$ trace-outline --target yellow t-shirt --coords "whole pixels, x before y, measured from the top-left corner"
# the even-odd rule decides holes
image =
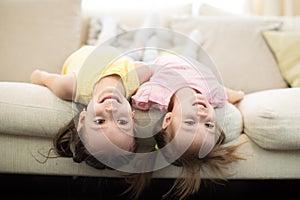
[[[114,48],[109,46],[102,47],[88,46],[83,46],[68,57],[64,64],[62,71],[62,74],[74,73],[77,77],[76,90],[76,95],[74,101],[87,105],[91,99],[93,94],[94,85],[102,78],[106,76],[113,75],[119,75],[123,83],[126,92],[125,97],[128,99],[136,90],[139,86],[139,81],[137,73],[135,69],[134,63],[126,57],[121,56],[120,52]]]

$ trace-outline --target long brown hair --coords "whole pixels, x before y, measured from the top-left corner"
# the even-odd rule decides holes
[[[78,123],[79,115],[78,113],[77,115],[66,124],[66,126],[62,127],[53,138],[53,149],[55,153],[62,157],[69,157],[73,158],[73,161],[79,163],[83,161],[84,161],[89,165],[97,169],[103,169],[108,168],[102,163],[88,152],[81,141],[77,131],[76,124]]]
[[[180,176],[175,180],[173,185],[171,189],[162,197],[165,198],[174,198],[182,200],[187,198],[191,195],[199,191],[201,183],[201,172],[205,172],[205,166],[207,166],[214,174],[219,179],[224,180],[231,174],[226,171],[226,165],[239,160],[243,160],[243,158],[236,153],[237,149],[243,144],[228,146],[223,145],[225,140],[225,136],[224,132],[220,130],[221,134],[216,144],[210,153],[206,157],[199,159],[197,153],[185,152],[182,156],[172,163],[173,165],[183,167]],[[159,148],[163,148],[171,138],[169,138],[169,134],[165,134],[165,130],[162,130],[154,136],[155,141],[156,141]]]
[[[227,172],[227,165],[234,162],[245,159],[236,153],[238,149],[243,143],[232,145],[224,145],[226,137],[222,129],[216,123],[217,130],[219,131],[220,135],[216,144],[213,148],[208,155],[200,159],[197,152],[185,151],[183,155],[176,160],[170,163],[175,166],[181,167],[182,170],[180,175],[175,180],[173,185],[169,191],[163,196],[163,199],[177,199],[182,200],[187,199],[190,195],[194,194],[199,191],[202,180],[202,173],[210,174],[206,172],[213,173],[215,178],[214,182],[218,182],[215,180],[227,180],[225,179],[233,174]],[[132,174],[126,178],[130,186],[126,192],[131,192],[131,199],[137,199],[141,195],[144,189],[150,186],[153,172],[151,172]],[[160,149],[167,145],[171,138],[170,134],[166,134],[166,129],[161,129],[158,133],[153,136],[159,149]],[[168,159],[167,155],[172,155],[172,153],[167,151],[164,155],[167,161]],[[146,160],[145,165],[151,164]],[[153,146],[153,151],[157,150]]]
[[[62,127],[53,138],[53,146],[52,150],[54,150],[56,154],[62,157],[68,157],[73,158],[74,162],[79,163],[85,161],[88,165],[93,167],[97,169],[106,169],[104,168],[112,169],[102,163],[92,155],[89,152],[85,147],[78,134],[76,126],[78,124],[79,116],[79,112],[66,126]],[[128,184],[128,188],[122,193],[119,195],[129,195],[133,199],[138,199],[138,198],[147,185],[149,185],[151,177],[151,173],[144,174],[136,173],[124,173],[123,176],[125,180]],[[134,145],[130,151],[136,152],[137,148],[136,138],[134,138]],[[126,159],[128,162],[131,158]],[[122,158],[119,160],[124,160]]]

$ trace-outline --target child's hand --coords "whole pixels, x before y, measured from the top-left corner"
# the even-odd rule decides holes
[[[244,98],[245,93],[242,91],[238,91],[227,88],[226,88],[228,100],[228,102],[233,104],[238,102]]]

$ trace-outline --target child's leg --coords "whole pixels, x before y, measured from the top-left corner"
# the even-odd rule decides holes
[[[244,95],[245,95],[243,91],[239,91],[233,90],[229,88],[226,88],[226,91],[228,99],[227,99],[229,103],[233,103],[232,104],[236,103],[242,99],[243,99]]]
[[[48,88],[57,96],[62,99],[67,100],[72,100],[73,95],[74,91],[75,82],[76,80],[74,75],[72,74],[61,75],[59,74],[49,73],[45,71],[39,70],[35,70],[31,75],[31,83],[36,84],[44,86]]]

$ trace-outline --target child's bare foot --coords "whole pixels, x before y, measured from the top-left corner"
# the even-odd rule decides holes
[[[47,74],[47,72],[37,69],[33,71],[30,77],[31,83],[40,85],[44,86],[43,80],[44,80],[43,76],[46,72]]]
[[[236,103],[244,98],[245,93],[242,91],[238,91],[230,89],[227,88],[228,103],[229,102],[233,104]]]

